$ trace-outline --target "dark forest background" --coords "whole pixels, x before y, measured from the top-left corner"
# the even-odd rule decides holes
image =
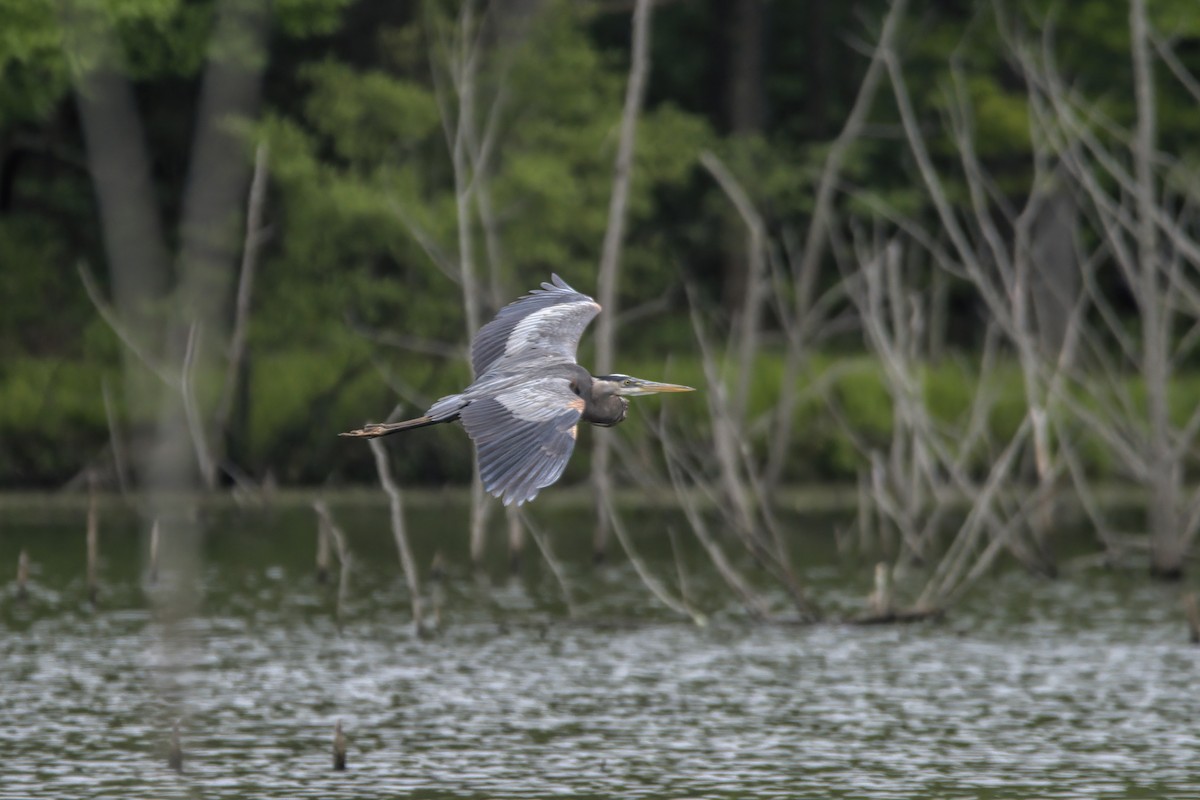
[[[113,486],[122,476],[121,451],[150,436],[158,413],[150,398],[195,368],[196,401],[211,426],[216,480],[314,485],[374,480],[370,452],[334,434],[394,410],[414,411],[469,379],[464,357],[471,313],[462,288],[462,259],[474,260],[476,314],[486,316],[556,272],[582,291],[595,292],[631,58],[631,1],[529,0],[501,3],[376,0],[8,2],[0,11],[0,487],[61,487],[92,473]],[[1075,307],[1097,330],[1075,362],[1122,385],[1132,417],[1146,393],[1137,365],[1145,301],[1103,231],[1136,205],[1132,183],[1139,121],[1129,5],[1108,0],[943,0],[906,5],[888,47],[904,86],[889,72],[848,131],[892,3],[764,0],[662,0],[651,4],[649,71],[640,115],[620,265],[616,366],[623,372],[708,386],[694,321],[745,394],[745,437],[768,446],[778,430],[777,399],[789,385],[787,445],[773,464],[775,482],[858,481],[900,426],[887,354],[872,337],[854,293],[866,246],[906,239],[902,295],[917,298],[910,348],[932,419],[949,424],[973,406],[981,381],[990,387],[985,426],[998,442],[1017,433],[1031,406],[1017,340],[1007,335],[982,376],[997,316],[943,214],[958,216],[982,253],[1020,229],[1017,211],[1033,194],[1045,199],[1034,236],[1011,252],[1031,252],[1029,334],[1048,349],[1060,348]],[[1163,296],[1183,309],[1165,335],[1180,347],[1168,381],[1173,420],[1183,428],[1200,392],[1189,336],[1197,318],[1190,292],[1200,126],[1200,16],[1193,0],[1155,0],[1146,5],[1152,66],[1154,203],[1175,221],[1161,237]],[[395,452],[406,486],[467,481],[471,451],[458,431],[424,431]],[[1110,439],[1082,437],[1079,456],[1088,474],[1120,477],[1126,456]],[[825,239],[805,262],[821,181],[836,147]],[[166,332],[180,296],[226,326]],[[708,430],[711,412],[705,399],[672,407],[682,430]],[[720,349],[754,307],[757,336],[750,351]],[[122,285],[112,265],[130,257],[158,265]],[[187,226],[189,203],[216,222],[201,236]],[[159,356],[130,358],[137,342],[169,344]],[[586,445],[571,465],[568,483],[588,473]],[[922,147],[906,127],[899,99],[910,104]],[[239,307],[244,315],[236,361],[228,369]],[[254,281],[237,300],[249,252]],[[932,193],[921,155],[942,177]],[[790,302],[800,284],[814,307]],[[640,416],[654,419],[659,401],[647,401]],[[623,435],[643,441],[637,418]],[[1032,448],[1019,468],[1035,473]],[[748,351],[754,369],[734,369]]]

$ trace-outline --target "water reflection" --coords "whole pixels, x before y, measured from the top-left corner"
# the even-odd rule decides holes
[[[944,624],[878,628],[746,626],[697,553],[684,554],[690,590],[716,621],[702,630],[660,611],[622,563],[594,572],[580,525],[550,525],[583,617],[568,621],[557,581],[530,556],[521,579],[505,579],[502,552],[488,582],[471,578],[459,543],[432,518],[416,521],[418,559],[426,566],[437,548],[447,552],[442,634],[425,640],[414,637],[384,515],[369,509],[342,519],[357,559],[341,630],[332,616],[333,590],[313,578],[313,521],[302,511],[217,525],[205,541],[204,611],[181,631],[182,651],[164,648],[164,627],[144,601],[137,536],[131,527],[105,526],[102,604],[93,611],[84,601],[82,529],[69,520],[6,521],[0,536],[0,564],[13,564],[23,546],[37,565],[27,606],[6,602],[0,620],[0,747],[6,756],[0,796],[279,797],[706,797],[1200,797],[1198,651],[1187,645],[1169,591],[1112,575],[1049,583],[1012,573],[988,584]],[[836,563],[823,545],[803,549],[822,597],[849,607],[865,594],[870,570]],[[642,533],[642,553],[666,580],[678,569],[658,525]],[[187,757],[182,777],[166,767],[167,738],[177,713]],[[333,773],[330,752],[334,721],[342,720],[349,739],[349,769]]]

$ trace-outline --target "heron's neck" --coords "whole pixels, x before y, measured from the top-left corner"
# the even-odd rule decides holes
[[[594,425],[608,427],[614,426],[624,420],[628,407],[628,399],[612,393],[587,399],[582,419]]]

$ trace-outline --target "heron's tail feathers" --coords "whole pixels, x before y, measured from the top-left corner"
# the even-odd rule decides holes
[[[392,423],[370,423],[359,429],[338,434],[344,437],[369,438],[376,438],[407,430],[423,427],[449,421],[445,419],[436,419],[429,416],[423,416],[413,419]]]

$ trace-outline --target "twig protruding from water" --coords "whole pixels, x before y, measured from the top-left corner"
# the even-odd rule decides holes
[[[1183,604],[1189,631],[1189,641],[1194,644],[1200,644],[1200,601],[1198,601],[1196,592],[1189,592],[1183,596]]]
[[[158,579],[159,547],[160,541],[160,521],[156,518],[152,524],[150,535],[149,554],[148,583],[152,586],[156,584]]]
[[[509,570],[513,575],[519,574],[525,547],[525,529],[520,517],[519,509],[514,506],[510,506],[506,509],[508,528]]]
[[[98,512],[94,473],[89,473],[88,479],[89,491],[89,500],[86,529],[86,548],[87,552],[86,575],[89,602],[93,605],[97,604],[98,594]]]
[[[690,617],[696,625],[702,627],[708,623],[705,615],[680,598],[672,596],[658,579],[652,575],[633,547],[622,521],[610,502],[605,507],[613,531],[643,584],[661,603],[676,613]]]
[[[333,769],[336,771],[344,771],[346,768],[347,756],[347,748],[346,739],[343,730],[341,721],[339,719],[335,724],[332,748],[333,760]]]
[[[319,535],[324,541],[324,545],[318,544],[318,581],[325,582],[321,575],[321,548],[329,549],[329,540],[333,541],[340,566],[338,580],[335,616],[339,631],[341,627],[348,590],[351,558],[344,533],[336,523],[324,500],[317,500],[311,505],[318,517]],[[325,569],[328,570],[329,553],[325,552]]]
[[[518,509],[517,516],[523,525],[527,528],[530,535],[543,556],[561,589],[569,618],[577,617],[577,609],[569,585],[567,577],[560,563],[552,551],[548,542],[526,513]]]
[[[432,616],[431,625],[433,631],[440,631],[442,627],[442,611],[445,599],[445,590],[444,581],[446,576],[444,558],[441,550],[436,550],[430,564],[430,602],[432,609]]]
[[[386,451],[378,439],[372,439],[369,444],[375,459],[377,470],[381,485],[390,500],[391,524],[407,586],[409,591],[415,631],[422,632],[423,612],[419,581],[415,563],[407,537],[404,519],[401,493],[392,476],[388,462]]]
[[[30,566],[30,560],[27,550],[23,548],[20,552],[18,558],[16,581],[16,598],[18,602],[25,602],[28,598],[28,581]]]
[[[327,515],[323,515],[318,509],[316,561],[316,580],[321,586],[328,582],[331,559],[331,535]]]
[[[178,721],[176,721],[173,726],[169,742],[167,761],[169,768],[178,773],[182,773],[184,757],[182,748]]]
[[[887,562],[878,562],[875,567],[874,576],[874,588],[868,599],[868,604],[872,613],[880,618],[890,615],[894,607],[890,575]]]

